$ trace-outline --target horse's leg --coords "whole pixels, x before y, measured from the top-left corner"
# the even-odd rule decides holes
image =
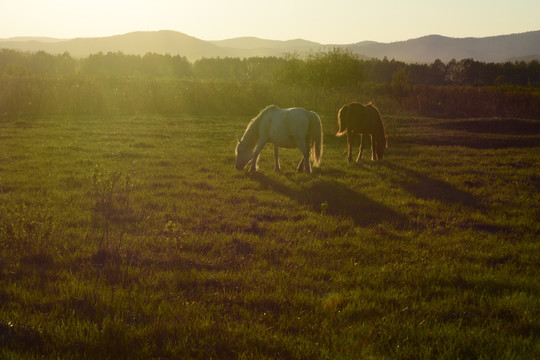
[[[304,158],[303,155],[297,167],[297,171],[300,172],[302,172],[304,168]]]
[[[308,147],[306,152],[303,155],[303,159],[305,167],[305,172],[308,174],[312,173],[311,172],[310,155],[310,148]]]
[[[275,171],[278,172],[282,169],[280,169],[279,158],[279,149],[277,145],[274,145],[274,151],[275,167]]]
[[[305,149],[302,151],[303,155],[303,160],[305,168],[305,173],[310,175],[311,171],[310,154],[311,150],[310,146],[307,144],[306,143]]]
[[[303,151],[303,156],[298,165],[297,170],[298,172],[302,172],[304,169],[306,173],[309,174],[311,173],[311,165],[309,160],[310,154],[310,152],[308,148],[307,153]]]
[[[302,172],[304,169],[307,174],[311,174],[311,165],[309,160],[310,156],[310,147],[303,141],[298,142],[297,140],[297,145],[303,156],[297,168],[298,172]]]
[[[354,137],[352,133],[351,134],[349,129],[347,132],[347,159],[349,163],[352,162],[352,144]]]
[[[365,139],[364,134],[360,134],[360,139],[361,139],[359,148],[359,152],[357,157],[356,162],[359,162],[362,156],[363,150],[365,146]]]
[[[260,138],[253,156],[251,164],[250,171],[256,171],[258,170],[258,166],[257,161],[258,163],[258,157],[262,149],[266,142],[266,139],[262,139]]]
[[[373,136],[371,136],[371,144],[372,156],[372,160],[377,160],[378,158],[376,151],[376,141],[375,141]]]

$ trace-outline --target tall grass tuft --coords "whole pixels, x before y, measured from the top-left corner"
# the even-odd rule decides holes
[[[107,171],[101,165],[96,165],[93,172],[92,179],[92,196],[94,201],[94,205],[92,209],[92,223],[96,231],[101,234],[96,237],[99,239],[98,250],[118,250],[127,231],[129,224],[134,221],[134,211],[131,205],[130,195],[133,188],[133,184],[130,175],[117,170]]]

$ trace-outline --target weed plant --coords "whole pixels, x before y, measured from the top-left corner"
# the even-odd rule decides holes
[[[121,245],[122,239],[126,232],[128,223],[133,220],[130,199],[130,193],[133,186],[130,176],[119,171],[113,171],[105,174],[103,167],[98,165],[94,169],[92,177],[92,194],[95,200],[95,204],[93,210],[93,222],[96,228],[100,229],[102,233],[99,242],[99,248],[106,251],[110,250],[109,244],[112,240],[114,228],[118,228],[118,232],[116,242],[113,249],[118,250]]]

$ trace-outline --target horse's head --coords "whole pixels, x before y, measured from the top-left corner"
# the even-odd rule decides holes
[[[252,160],[253,154],[253,150],[245,146],[242,142],[238,141],[235,151],[236,158],[235,165],[238,170],[243,170],[248,163]]]
[[[388,146],[388,137],[387,135],[383,135],[378,139],[376,140],[375,149],[378,161],[383,159],[384,152],[385,150]]]

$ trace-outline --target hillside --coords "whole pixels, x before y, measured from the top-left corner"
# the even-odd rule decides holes
[[[254,37],[243,37],[237,38],[209,42],[221,47],[239,49],[261,49],[265,48],[270,49],[306,49],[323,47],[325,45],[301,39],[283,41],[262,39]]]
[[[76,57],[85,57],[92,53],[105,52],[122,52],[126,54],[143,55],[150,52],[164,54],[181,55],[186,57],[191,60],[204,57],[235,56],[227,50],[208,42],[187,35],[182,33],[171,31],[159,31],[157,32],[136,32],[115,36],[99,38],[80,38],[64,41],[50,42],[52,41],[44,42],[38,40],[22,41],[0,41],[0,47],[5,48],[18,49],[26,51],[36,51],[41,50],[52,53],[62,53],[67,52]]]
[[[504,62],[516,58],[534,57],[540,55],[540,31],[526,33],[482,38],[453,38],[436,35],[432,35],[406,41],[384,44],[385,43],[366,42],[345,46],[353,51],[370,57],[395,59],[408,62],[431,62],[437,59],[447,62],[452,59],[460,60],[466,58],[472,58],[479,61],[490,62]]]
[[[431,35],[411,40],[389,43],[382,43],[367,41],[344,45],[322,44],[300,39],[284,41],[261,39],[253,37],[246,37],[216,41],[205,41],[176,31],[158,31],[156,32],[137,32],[102,38],[80,38],[68,40],[56,40],[48,38],[24,38],[0,39],[0,48],[18,49],[24,51],[44,51],[57,54],[67,52],[76,57],[84,57],[96,52],[122,52],[126,54],[143,55],[150,52],[184,56],[191,61],[205,57],[229,57],[282,56],[287,53],[304,53],[336,47],[348,49],[356,54],[371,58],[386,58],[409,62],[432,62],[437,59],[447,62],[452,59],[460,60],[466,58],[487,62],[504,62],[519,59],[537,59],[540,55],[540,31],[481,38],[453,38],[436,35]]]

